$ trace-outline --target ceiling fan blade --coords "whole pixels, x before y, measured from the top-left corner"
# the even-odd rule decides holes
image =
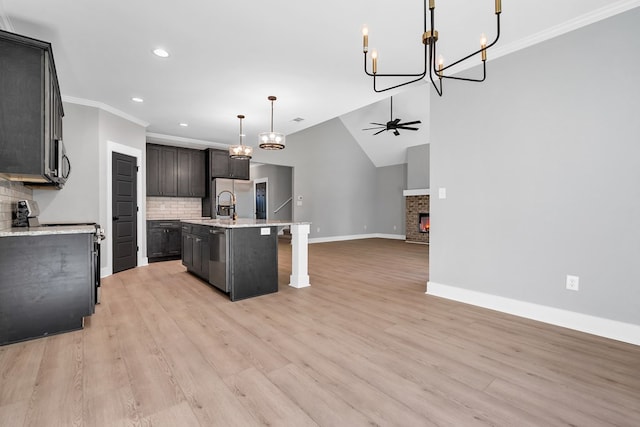
[[[379,131],[373,134],[373,135],[377,135],[381,133],[382,132],[386,131],[386,129],[383,129]]]
[[[362,129],[363,131],[377,129],[386,129],[386,126],[377,126],[379,127],[375,127]]]
[[[370,122],[370,124],[381,126],[386,126],[386,124],[378,123]]]
[[[398,124],[403,126],[406,125],[420,124],[421,122],[420,120],[416,120],[418,121],[414,121],[405,123],[402,123]]]
[[[399,126],[395,129],[411,130],[415,131],[419,130],[419,128],[411,127]]]
[[[393,131],[395,132],[393,132],[395,136],[399,136],[400,134],[398,130],[397,129]]]

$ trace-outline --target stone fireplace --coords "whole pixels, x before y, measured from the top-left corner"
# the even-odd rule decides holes
[[[407,242],[420,243],[429,244],[429,230],[430,226],[429,211],[429,194],[418,194],[416,195],[405,195],[406,207],[405,233]],[[411,189],[406,192],[409,193]]]

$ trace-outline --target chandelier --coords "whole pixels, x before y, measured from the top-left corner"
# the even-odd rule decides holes
[[[428,74],[430,80],[438,95],[442,97],[442,79],[450,79],[474,82],[483,82],[486,77],[486,51],[498,41],[500,33],[501,0],[495,0],[495,13],[497,20],[497,31],[495,40],[487,46],[487,38],[481,34],[479,49],[445,66],[441,55],[436,62],[436,43],[438,39],[438,33],[435,29],[435,0],[429,0],[430,22],[430,30],[427,29],[427,0],[424,0],[424,21],[422,39],[424,46],[424,69],[421,73],[413,74],[382,74],[377,72],[378,51],[371,51],[372,72],[367,71],[368,35],[368,27],[363,27],[363,38],[364,70],[366,74],[373,77],[374,92],[382,92],[400,87],[419,81]],[[449,69],[478,54],[481,54],[483,70],[482,78],[458,77],[444,74]],[[381,89],[376,86],[376,79],[380,77],[407,77],[408,81]]]
[[[263,149],[270,150],[279,150],[285,148],[285,135],[281,133],[275,132],[273,130],[273,103],[277,98],[274,96],[269,96],[268,98],[271,102],[271,127],[269,132],[263,132],[259,134],[259,147]]]
[[[243,115],[236,116],[240,119],[240,133],[239,135],[240,139],[240,143],[237,145],[231,145],[229,148],[229,157],[236,159],[251,159],[253,150],[253,147],[244,145],[243,140],[244,135],[242,131],[242,120],[246,117]]]

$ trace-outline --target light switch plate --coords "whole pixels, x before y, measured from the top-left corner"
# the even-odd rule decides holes
[[[438,195],[439,199],[446,199],[446,188],[442,187],[441,186],[438,190]]]

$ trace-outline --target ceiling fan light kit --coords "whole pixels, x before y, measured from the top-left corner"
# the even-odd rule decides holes
[[[249,146],[243,144],[243,139],[244,135],[242,131],[242,120],[246,117],[243,115],[239,115],[237,116],[240,121],[240,125],[239,144],[229,146],[229,157],[236,159],[251,159],[253,151],[253,147]]]
[[[495,39],[488,45],[484,33],[480,39],[480,49],[473,52],[445,66],[443,57],[440,55],[437,60],[436,44],[438,37],[438,33],[435,29],[435,0],[429,0],[430,29],[427,28],[427,0],[424,0],[424,21],[422,39],[424,47],[424,70],[420,73],[410,74],[383,74],[377,72],[379,53],[373,49],[371,53],[372,73],[367,70],[367,61],[369,37],[369,32],[367,27],[362,28],[363,40],[364,66],[365,73],[373,78],[374,92],[382,92],[410,84],[421,80],[428,74],[431,82],[438,95],[442,97],[442,79],[451,79],[472,82],[483,82],[486,77],[486,68],[487,50],[496,44],[500,36],[500,16],[502,11],[501,0],[495,0],[495,10],[497,30]],[[483,73],[481,78],[458,77],[444,74],[447,70],[479,54],[481,55]],[[381,77],[408,77],[408,81],[381,89],[377,87],[377,79]]]

